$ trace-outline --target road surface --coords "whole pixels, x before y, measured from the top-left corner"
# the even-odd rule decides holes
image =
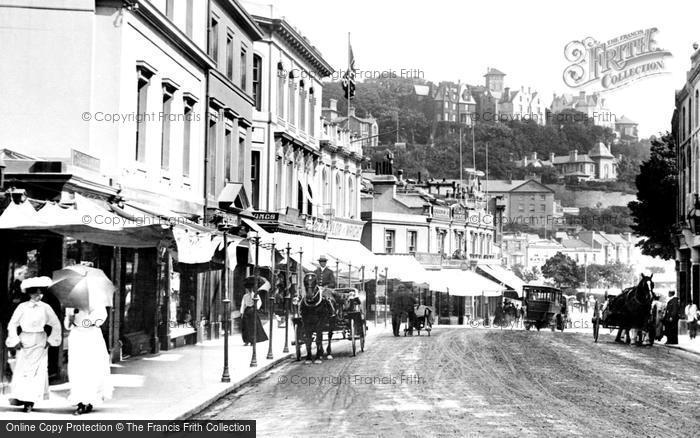
[[[257,419],[258,436],[468,436],[689,436],[700,433],[700,358],[659,345],[652,347],[616,344],[607,331],[595,345],[590,334],[447,327],[436,327],[432,336],[394,338],[390,333],[380,334],[369,342],[366,351],[350,358],[349,341],[339,341],[334,344],[335,359],[319,365],[290,362],[262,376],[237,392],[223,398],[194,417],[205,419]]]

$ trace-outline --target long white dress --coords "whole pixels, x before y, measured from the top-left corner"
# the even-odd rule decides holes
[[[68,339],[68,363],[67,368],[70,387],[69,401],[74,404],[82,403],[95,405],[112,397],[113,388],[109,378],[110,374],[110,359],[100,327],[106,320],[107,316],[106,308],[100,306],[88,311],[83,310],[73,313],[71,309],[67,309],[67,314],[64,324],[70,332]],[[70,323],[70,315],[74,315],[73,324]]]
[[[9,400],[12,405],[19,405],[25,403],[34,403],[40,400],[49,398],[48,363],[48,345],[59,346],[62,338],[60,321],[51,307],[46,303],[39,301],[27,301],[18,305],[14,312],[8,325],[8,336],[6,340],[6,346],[10,348],[20,347],[17,353]],[[46,325],[52,328],[50,336],[43,330]],[[18,327],[22,330],[21,334],[17,335]]]

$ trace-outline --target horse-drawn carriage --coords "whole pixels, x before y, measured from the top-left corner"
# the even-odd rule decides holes
[[[594,342],[598,341],[601,327],[612,330],[619,329],[615,341],[622,342],[621,338],[622,332],[626,333],[626,343],[630,343],[629,329],[636,329],[636,343],[641,346],[645,340],[652,346],[655,340],[660,340],[663,335],[659,305],[654,301],[658,299],[653,291],[654,285],[652,279],[653,275],[648,277],[642,274],[641,279],[637,286],[625,289],[618,296],[608,296],[605,303],[601,304],[596,300],[594,306],[592,319]]]
[[[563,332],[566,325],[568,315],[566,303],[566,299],[563,295],[561,290],[553,287],[545,286],[525,285],[523,288],[523,293],[525,312],[523,320],[525,329],[530,330],[533,326],[538,330],[549,327],[553,331],[557,329]]]
[[[360,351],[364,351],[367,326],[366,321],[366,297],[365,293],[354,288],[346,288],[332,289],[317,287],[315,274],[307,274],[304,278],[305,295],[295,297],[292,303],[292,319],[294,330],[296,353],[297,360],[301,360],[301,345],[305,343],[307,351],[307,364],[312,361],[311,348],[312,341],[316,343],[316,363],[320,363],[324,355],[323,342],[323,333],[328,334],[328,341],[325,353],[327,359],[333,359],[331,349],[331,343],[334,336],[338,339],[346,339],[351,341],[352,355],[356,355],[358,342]]]

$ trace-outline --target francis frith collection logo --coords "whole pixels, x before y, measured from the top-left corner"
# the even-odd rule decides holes
[[[608,91],[620,88],[638,80],[652,76],[665,73],[665,57],[671,56],[670,52],[658,47],[655,38],[658,28],[649,28],[625,34],[604,42],[600,42],[591,37],[573,41],[565,46],[565,56],[569,64],[564,71],[563,78],[566,85],[572,88],[592,87],[597,88],[601,91]]]

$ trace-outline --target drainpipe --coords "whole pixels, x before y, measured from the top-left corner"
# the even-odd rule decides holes
[[[208,202],[207,184],[208,172],[208,160],[209,140],[208,135],[209,113],[208,108],[209,110],[209,69],[206,69],[204,82],[205,86],[204,115],[204,150],[203,187],[203,208],[202,225],[206,226]],[[206,18],[207,28],[206,48],[208,53],[210,41],[210,29],[209,31],[211,16],[211,0],[207,1],[207,14]]]
[[[272,65],[272,31],[270,31],[270,42],[268,46],[268,106],[267,111],[268,115],[267,126],[267,134],[268,138],[267,147],[267,176],[266,180],[268,185],[267,190],[267,211],[271,211],[271,196],[276,196],[277,191],[274,187],[274,184],[270,187],[272,180],[271,176],[273,165],[277,159],[274,145],[273,144],[274,136],[271,129],[272,121],[272,106],[271,91],[273,86]],[[273,19],[273,5],[270,3],[270,18]],[[280,178],[282,175],[276,175],[275,178]],[[280,100],[280,95],[276,97]],[[273,194],[273,189],[275,193]]]

